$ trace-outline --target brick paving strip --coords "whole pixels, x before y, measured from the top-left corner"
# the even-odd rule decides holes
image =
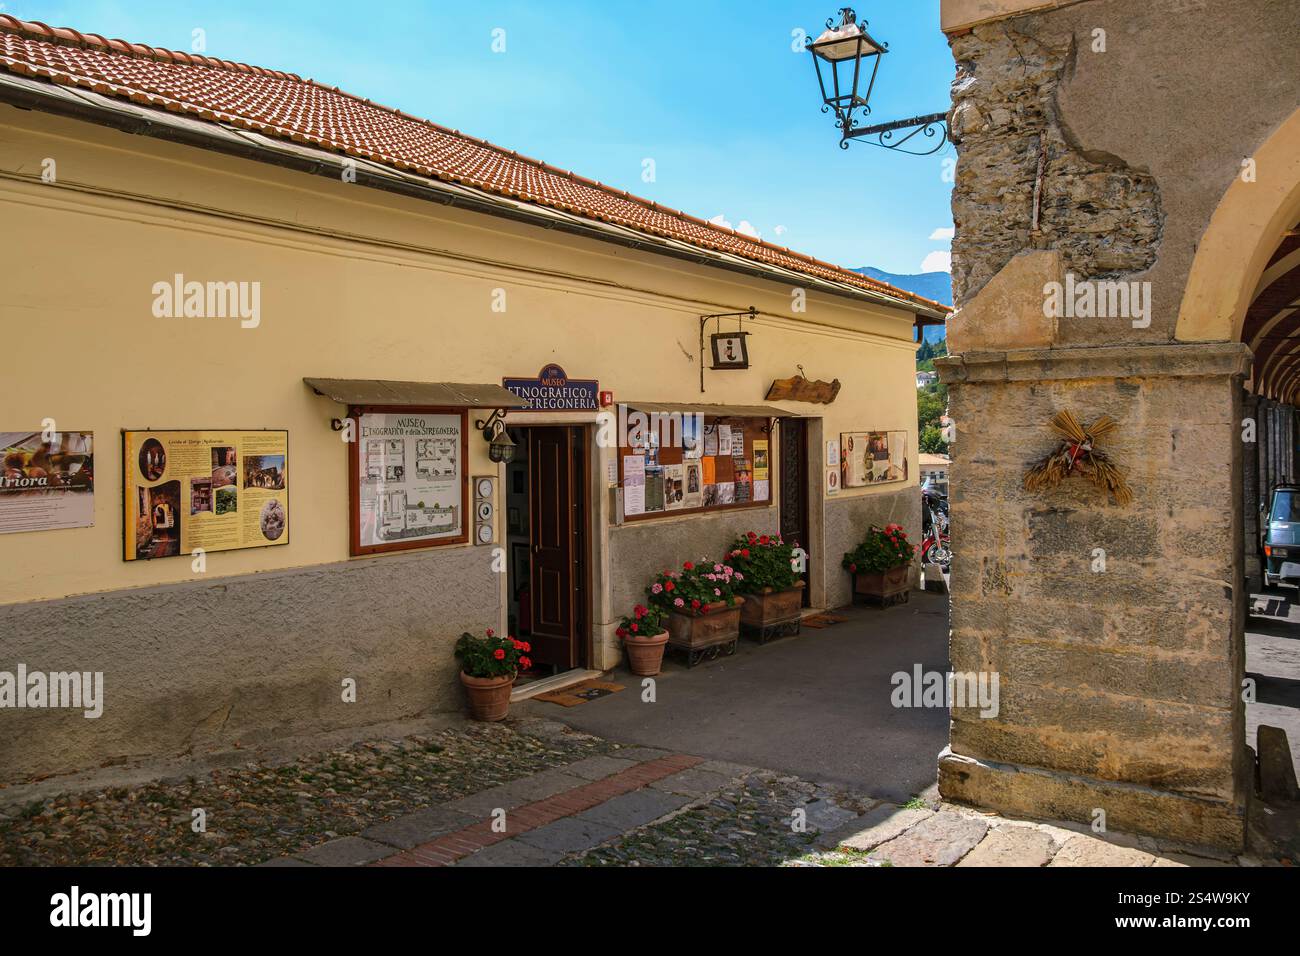
[[[706,758],[642,748],[621,751],[619,757],[595,756],[369,828],[358,837],[346,837],[313,847],[294,858],[282,858],[263,865],[363,865],[397,867],[453,865],[474,855],[473,865],[544,865],[622,834],[628,829],[650,823],[686,805],[696,797],[729,781],[727,775],[698,769]],[[494,829],[493,811],[505,811],[505,831]],[[676,784],[667,788],[649,789],[671,778]]]
[[[507,825],[504,832],[493,830],[493,819],[484,820],[373,863],[377,866],[439,866],[448,865],[490,846],[592,810],[614,799],[640,790],[658,781],[703,763],[705,758],[676,754],[640,763],[593,782],[589,782],[513,809],[505,808]],[[664,799],[665,811],[676,809],[677,800]]]

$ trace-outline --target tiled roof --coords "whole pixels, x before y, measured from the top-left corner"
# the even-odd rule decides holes
[[[602,221],[830,281],[847,284],[942,312],[950,311],[945,306],[846,269],[735,232],[424,120],[292,74],[185,52],[171,51],[0,15],[0,67],[17,74],[75,86],[138,103],[375,161],[384,165]]]

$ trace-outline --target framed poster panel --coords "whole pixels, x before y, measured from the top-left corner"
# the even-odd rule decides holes
[[[350,409],[356,440],[349,445],[350,489],[350,551],[354,556],[468,542],[469,534],[469,499],[467,410],[463,408],[438,408],[395,406],[363,406]]]
[[[844,432],[840,439],[841,483],[842,488],[864,487],[868,485],[906,481],[908,477],[907,431]]]
[[[52,530],[94,526],[94,484],[93,433],[84,431],[44,432],[0,432],[0,533]]]
[[[288,545],[289,535],[288,431],[284,430],[126,430],[122,431],[124,479],[124,560],[129,561],[191,555],[197,549],[209,552]]]
[[[640,423],[629,423],[628,433],[620,439],[617,461],[619,484],[623,491],[623,518],[628,522],[699,512],[772,506],[771,459],[771,427],[769,419],[699,417],[694,425],[686,426],[685,421],[695,416],[683,416],[683,427],[679,429],[669,421],[652,422],[646,434],[639,433]]]

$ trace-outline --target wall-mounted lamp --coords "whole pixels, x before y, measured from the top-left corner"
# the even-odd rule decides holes
[[[480,429],[485,440],[489,442],[489,459],[495,463],[508,463],[514,459],[516,444],[509,436],[504,423],[504,411],[500,409],[495,409],[487,421],[479,420],[475,422],[475,427]]]

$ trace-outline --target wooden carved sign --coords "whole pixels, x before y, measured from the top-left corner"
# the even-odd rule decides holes
[[[1024,477],[1024,488],[1030,492],[1054,488],[1071,475],[1080,475],[1114,497],[1117,503],[1123,507],[1132,501],[1132,492],[1123,474],[1106,454],[1095,447],[1098,441],[1118,428],[1118,423],[1105,414],[1085,428],[1070,411],[1064,409],[1052,418],[1052,428],[1063,439],[1054,451],[1031,467]]]
[[[766,396],[766,400],[791,400],[811,403],[828,404],[833,403],[842,385],[838,379],[831,382],[813,381],[801,374],[791,378],[774,380]]]

